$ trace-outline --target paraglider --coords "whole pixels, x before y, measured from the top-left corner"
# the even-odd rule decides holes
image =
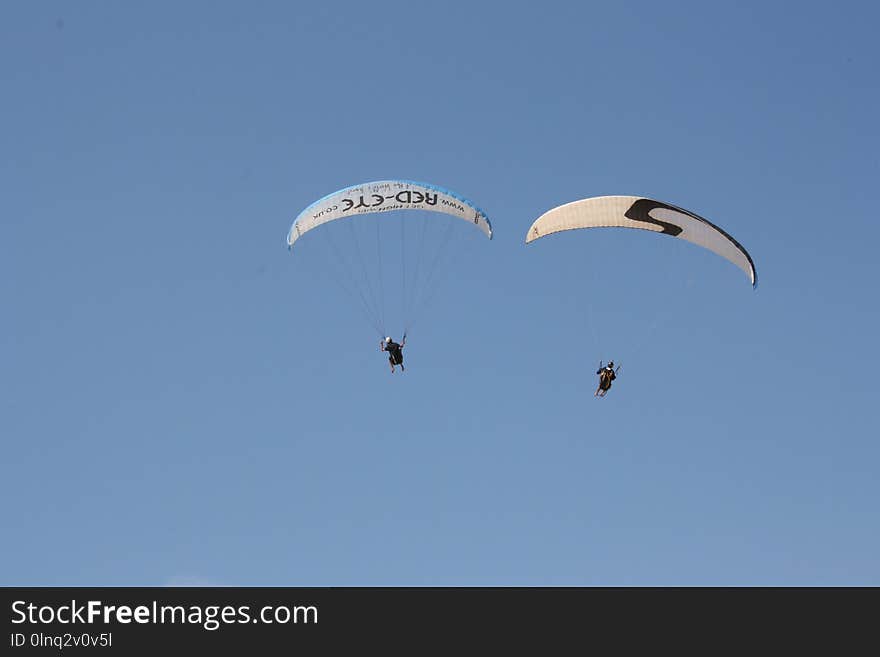
[[[389,354],[388,360],[390,364],[391,372],[393,375],[395,365],[400,367],[401,371],[405,371],[402,352],[406,342],[406,334],[404,334],[401,343],[397,343],[389,336],[380,342],[380,350]]]
[[[687,241],[711,251],[740,268],[748,277],[753,289],[757,286],[757,275],[753,259],[741,244],[723,229],[691,211],[663,202],[644,197],[628,196],[603,196],[583,199],[555,207],[543,214],[534,221],[526,234],[525,243],[528,244],[548,235],[576,229],[603,228],[630,228],[661,234]],[[594,397],[604,397],[615,379],[619,366],[615,369],[612,362],[603,367],[600,360],[600,366],[596,373],[600,378]]]
[[[452,191],[433,184],[408,180],[389,179],[363,183],[343,188],[316,201],[300,212],[290,227],[287,236],[288,251],[299,253],[305,267],[325,278],[335,279],[355,307],[362,312],[382,340],[380,349],[388,352],[392,373],[397,365],[403,370],[402,348],[406,338],[399,345],[389,338],[386,319],[401,323],[405,336],[433,296],[442,273],[444,257],[449,253],[457,257],[463,250],[463,241],[474,234],[492,238],[492,228],[486,213],[471,201]],[[477,229],[478,233],[467,228],[468,224]]]
[[[606,395],[611,386],[613,381],[617,378],[617,373],[619,372],[620,366],[614,367],[614,362],[610,360],[607,365],[603,366],[602,361],[600,361],[599,369],[595,372],[599,377],[599,384],[594,396],[603,397]]]

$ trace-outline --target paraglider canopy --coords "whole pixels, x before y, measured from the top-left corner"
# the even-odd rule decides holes
[[[710,250],[734,264],[746,273],[754,288],[758,282],[753,260],[746,250],[729,234],[707,220],[685,209],[649,198],[630,196],[603,196],[584,199],[553,208],[534,221],[526,236],[526,244],[545,236],[562,231],[584,228],[617,227],[638,229],[658,233],[685,240]]]
[[[492,228],[486,213],[471,201],[450,190],[433,184],[403,179],[384,179],[345,187],[329,194],[312,203],[298,214],[287,232],[287,247],[304,267],[314,267],[336,282],[355,307],[359,308],[382,339],[388,336],[387,323],[402,325],[404,335],[429,304],[448,266],[448,259],[462,257],[468,242],[492,238]]]
[[[384,180],[365,183],[344,188],[326,196],[304,209],[297,217],[290,229],[287,240],[289,248],[303,234],[327,222],[357,215],[406,210],[424,210],[447,214],[474,223],[487,237],[492,238],[492,229],[486,214],[470,201],[447,189],[426,183],[404,180]]]

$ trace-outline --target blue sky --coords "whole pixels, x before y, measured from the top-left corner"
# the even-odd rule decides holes
[[[7,585],[790,585],[880,585],[880,535],[876,389],[878,317],[875,197],[878,175],[876,7],[868,3],[547,3],[170,3],[5,3],[0,10],[0,182],[0,292],[3,310],[0,337],[0,508],[5,534],[0,583]],[[494,240],[468,245],[407,345],[407,372],[391,376],[372,329],[312,260],[288,252],[284,238],[293,218],[312,201],[343,186],[384,178],[425,180],[457,191],[482,206],[493,222]],[[687,243],[632,231],[582,231],[523,244],[530,222],[549,208],[587,196],[646,195],[696,211],[731,232],[753,255],[760,280],[756,291],[732,264]],[[593,399],[598,359],[622,361],[621,376],[605,400]]]

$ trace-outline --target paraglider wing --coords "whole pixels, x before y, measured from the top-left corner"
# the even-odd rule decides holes
[[[286,239],[289,252],[296,253],[297,266],[318,268],[323,278],[332,279],[349,300],[367,319],[381,337],[388,335],[386,319],[401,324],[405,335],[428,306],[449,268],[447,260],[466,253],[470,243],[492,237],[492,228],[486,213],[471,201],[448,189],[433,184],[402,179],[385,179],[345,187],[315,201],[299,213],[289,228]],[[304,243],[297,242],[308,233]]]
[[[471,202],[449,190],[426,183],[403,180],[386,180],[366,183],[345,188],[329,195],[314,203],[301,212],[292,225],[287,237],[288,247],[292,247],[296,240],[308,231],[328,222],[357,215],[403,210],[424,210],[443,213],[460,218],[474,224],[488,237],[492,238],[492,229],[486,214]]]
[[[640,229],[663,234],[685,240],[712,251],[736,265],[748,275],[753,286],[757,283],[756,271],[751,257],[737,241],[722,229],[694,213],[666,203],[642,197],[624,196],[604,196],[585,199],[556,207],[543,214],[531,226],[526,237],[526,243],[557,232],[579,228],[618,227]]]

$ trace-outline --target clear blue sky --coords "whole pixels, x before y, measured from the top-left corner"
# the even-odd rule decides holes
[[[839,585],[880,585],[880,486],[876,382],[878,319],[878,9],[870,3],[550,2],[536,3],[416,2],[207,3],[6,2],[0,9],[0,296],[1,584],[8,585]],[[286,249],[285,236],[295,214],[319,197],[345,185],[388,177],[430,181],[465,194],[488,212],[496,233],[453,269],[407,349],[407,373],[391,375],[372,331],[335,287]],[[751,252],[759,273],[758,290],[730,263],[689,244],[633,231],[582,231],[523,245],[530,222],[551,207],[586,196],[646,195],[696,211],[729,231]],[[598,359],[622,361],[621,376],[606,399],[593,399]]]

